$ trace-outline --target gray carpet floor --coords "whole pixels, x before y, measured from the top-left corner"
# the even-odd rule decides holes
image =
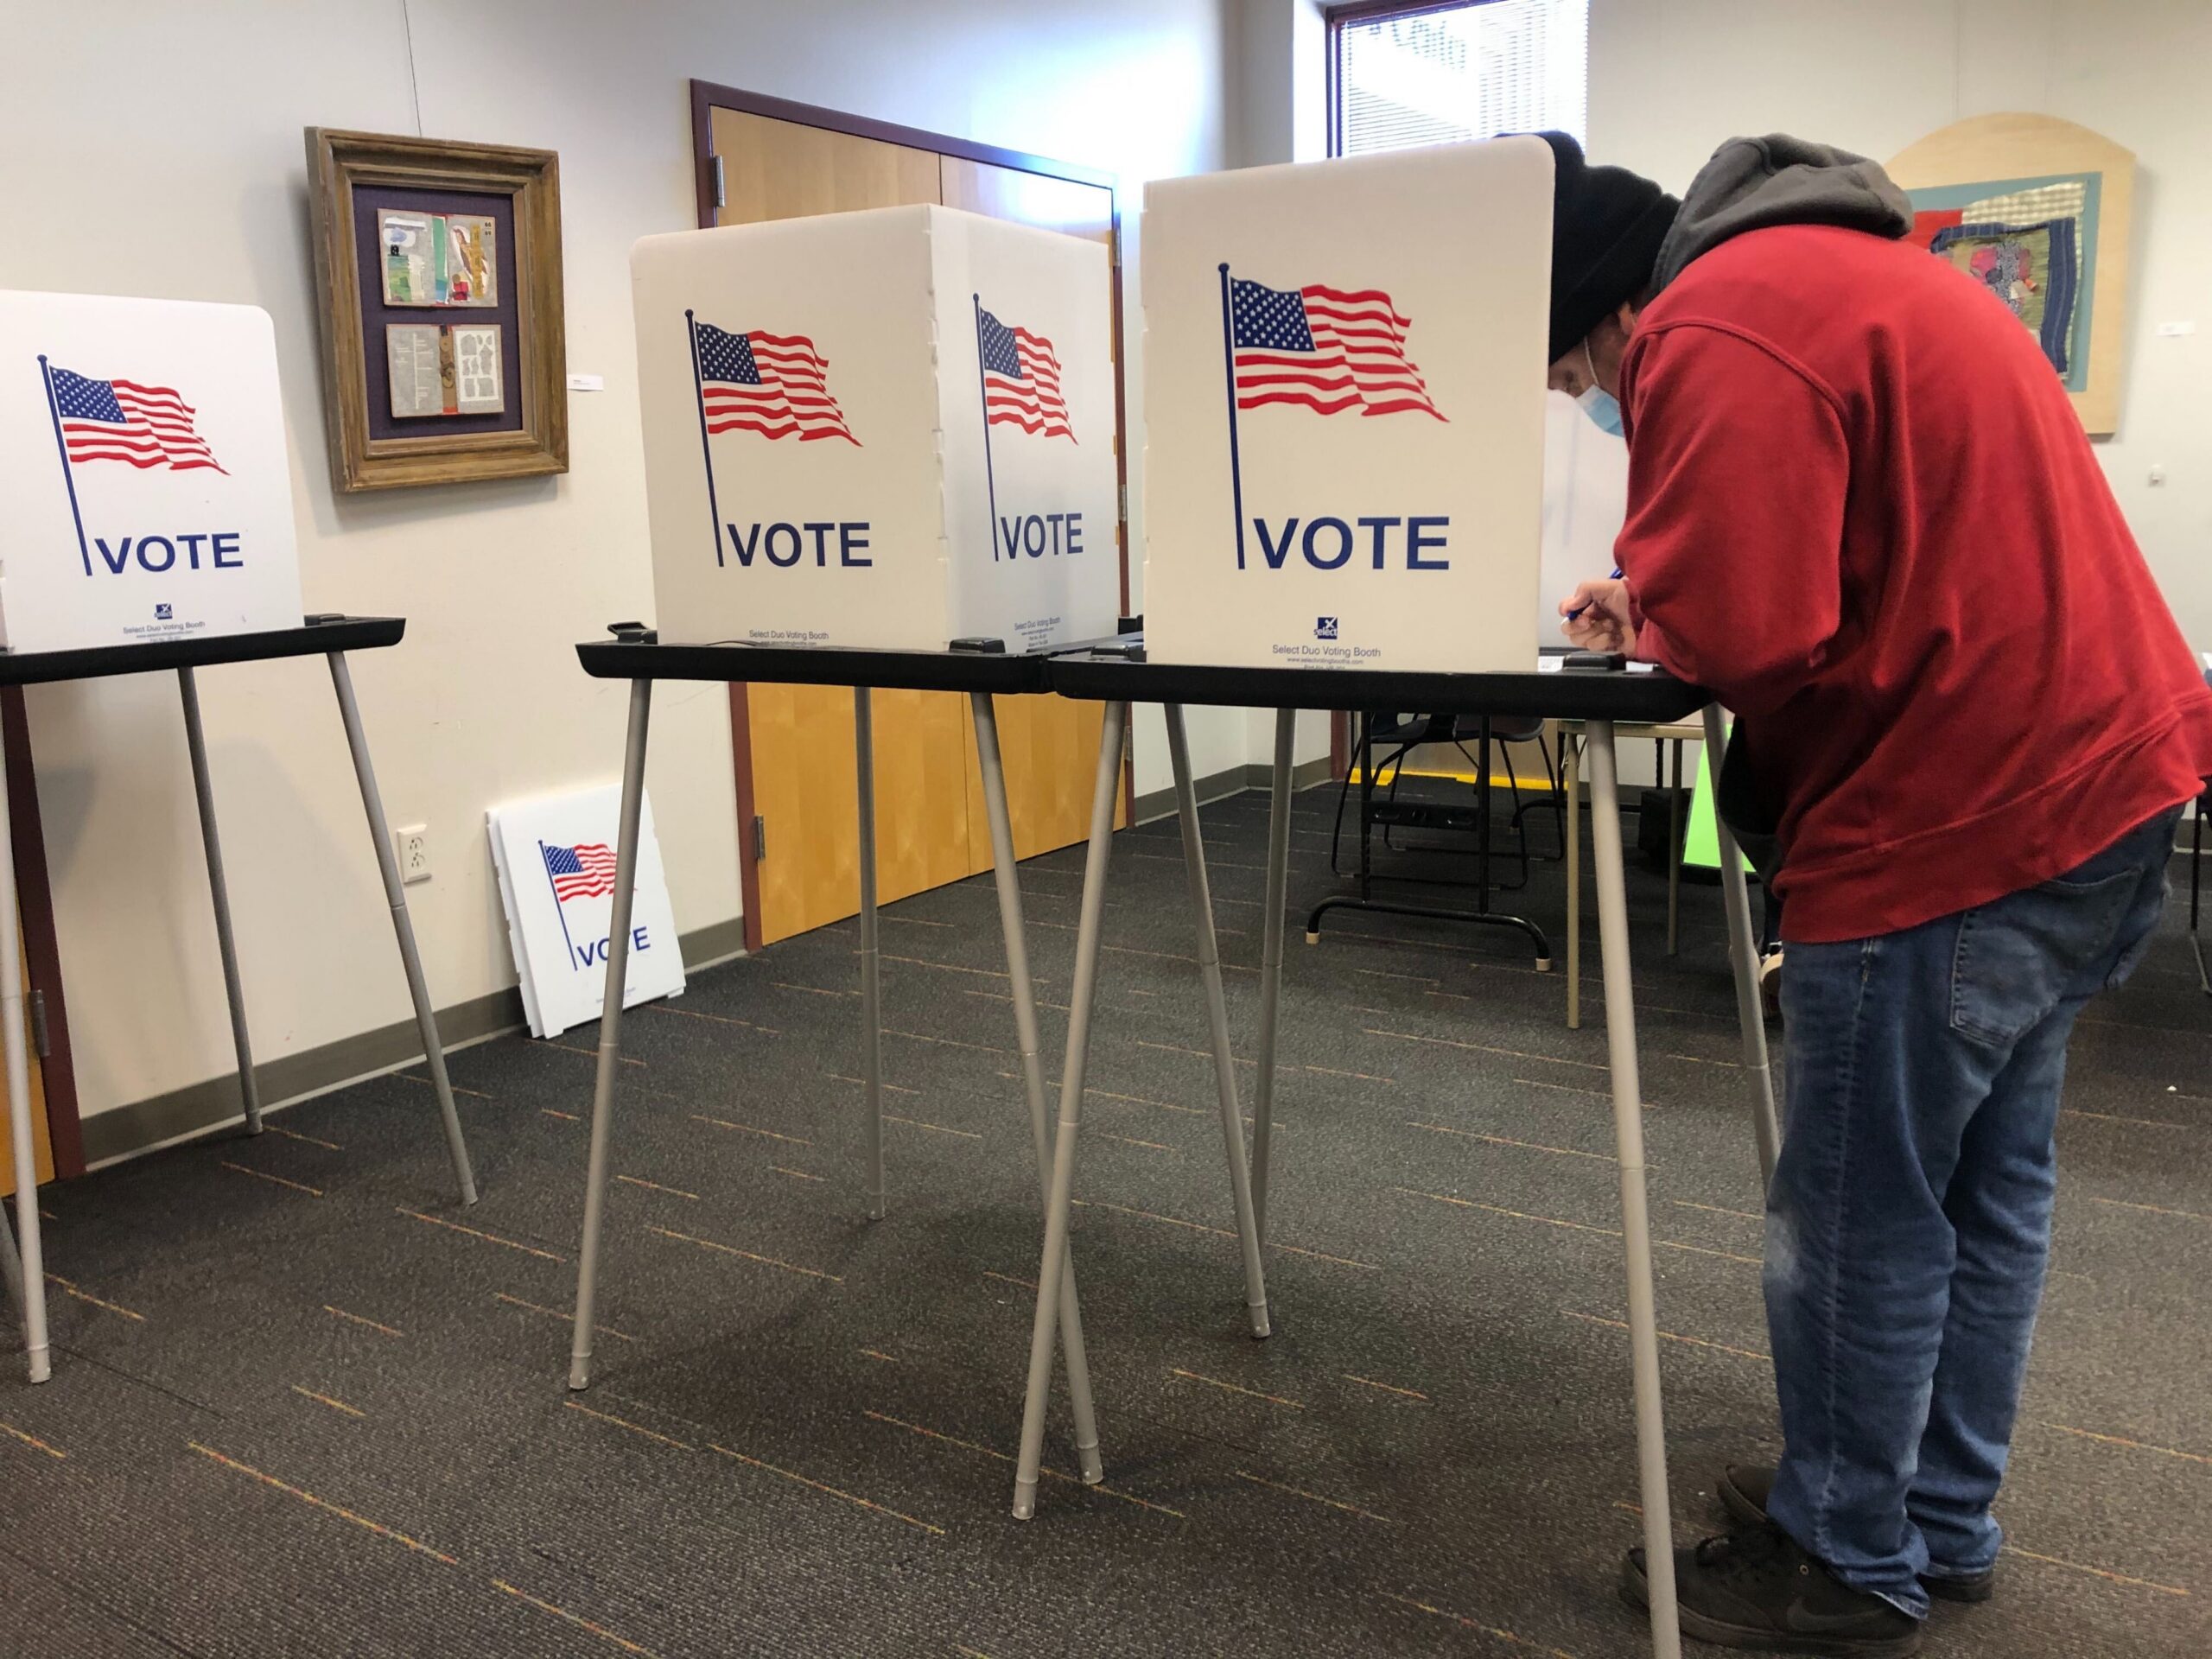
[[[594,1033],[490,1041],[452,1059],[484,1199],[455,1206],[426,1083],[392,1075],[276,1113],[259,1140],[226,1133],[47,1192],[56,1376],[35,1390],[0,1366],[0,1652],[34,1656],[1442,1654],[1594,1659],[1649,1650],[1615,1586],[1638,1528],[1618,1202],[1594,949],[1585,961],[1590,1025],[1564,1028],[1562,976],[1539,976],[1516,937],[1356,914],[1288,949],[1269,1271],[1277,1335],[1249,1340],[1173,823],[1118,836],[1075,1234],[1109,1484],[1079,1488],[1057,1406],[1038,1518],[1007,1517],[1039,1237],[1033,1171],[988,878],[917,896],[884,915],[889,1218],[861,1219],[855,930],[849,922],[696,976],[684,996],[627,1019],[594,1388],[564,1390]],[[2212,1648],[2212,1005],[2196,988],[2177,906],[2137,981],[2090,1009],[2073,1048],[2055,1267],[2003,1514],[2012,1540],[1993,1604],[1938,1610],[1928,1651],[2018,1659],[2183,1659]],[[1688,887],[1681,957],[1662,954],[1663,884],[1639,870],[1630,884],[1674,1507],[1682,1535],[1710,1528],[1718,1464],[1772,1448],[1776,1421],[1758,1287],[1759,1204],[1715,890]],[[1237,1052],[1255,1031],[1265,798],[1249,795],[1205,811]],[[1083,849],[1024,867],[1048,1053],[1057,1072]],[[1292,905],[1328,892],[1328,791],[1299,800]],[[1566,895],[1555,862],[1516,902],[1558,936]]]

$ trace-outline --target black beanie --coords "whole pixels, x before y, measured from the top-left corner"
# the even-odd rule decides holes
[[[1640,295],[1651,281],[1659,249],[1681,204],[1657,184],[1618,166],[1588,166],[1579,142],[1565,133],[1548,131],[1538,134],[1554,151],[1555,171],[1548,362],[1555,362],[1579,346],[1600,321]]]

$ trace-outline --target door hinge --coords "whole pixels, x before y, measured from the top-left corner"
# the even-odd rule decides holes
[[[1117,502],[1119,517],[1125,521],[1128,512],[1128,493],[1126,485],[1122,485],[1117,487]]]
[[[709,157],[712,168],[714,203],[717,210],[727,207],[725,177],[723,158],[718,154]]]
[[[31,1042],[36,1054],[41,1060],[49,1058],[51,1051],[46,999],[41,990],[34,988],[28,993],[28,1008]]]
[[[756,815],[752,821],[753,856],[757,863],[766,858],[765,840],[765,816]]]

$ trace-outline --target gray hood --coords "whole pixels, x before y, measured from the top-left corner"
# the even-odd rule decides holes
[[[1750,231],[1783,225],[1821,224],[1855,229],[1892,238],[1906,235],[1913,222],[1910,201],[1877,162],[1839,149],[1777,134],[1732,139],[1719,148],[1694,179],[1657,256],[1654,290],[1664,290],[1692,261],[1729,238]]]

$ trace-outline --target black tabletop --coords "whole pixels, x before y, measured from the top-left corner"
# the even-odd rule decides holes
[[[1562,668],[1555,671],[1459,673],[1302,668],[1249,668],[1160,664],[1131,659],[1125,649],[1141,641],[1131,637],[1109,649],[1076,652],[1052,658],[1048,676],[1052,691],[1072,699],[1314,709],[1355,709],[1655,723],[1683,719],[1711,702],[1707,693],[1662,673]]]
[[[406,622],[401,618],[332,616],[309,619],[298,627],[36,652],[0,652],[0,686],[38,683],[392,646],[401,642]]]
[[[731,643],[694,645],[621,638],[578,645],[577,654],[586,673],[600,678],[786,683],[1007,694],[1045,692],[1047,658],[1039,655],[992,652],[877,650],[849,647],[799,647]]]

